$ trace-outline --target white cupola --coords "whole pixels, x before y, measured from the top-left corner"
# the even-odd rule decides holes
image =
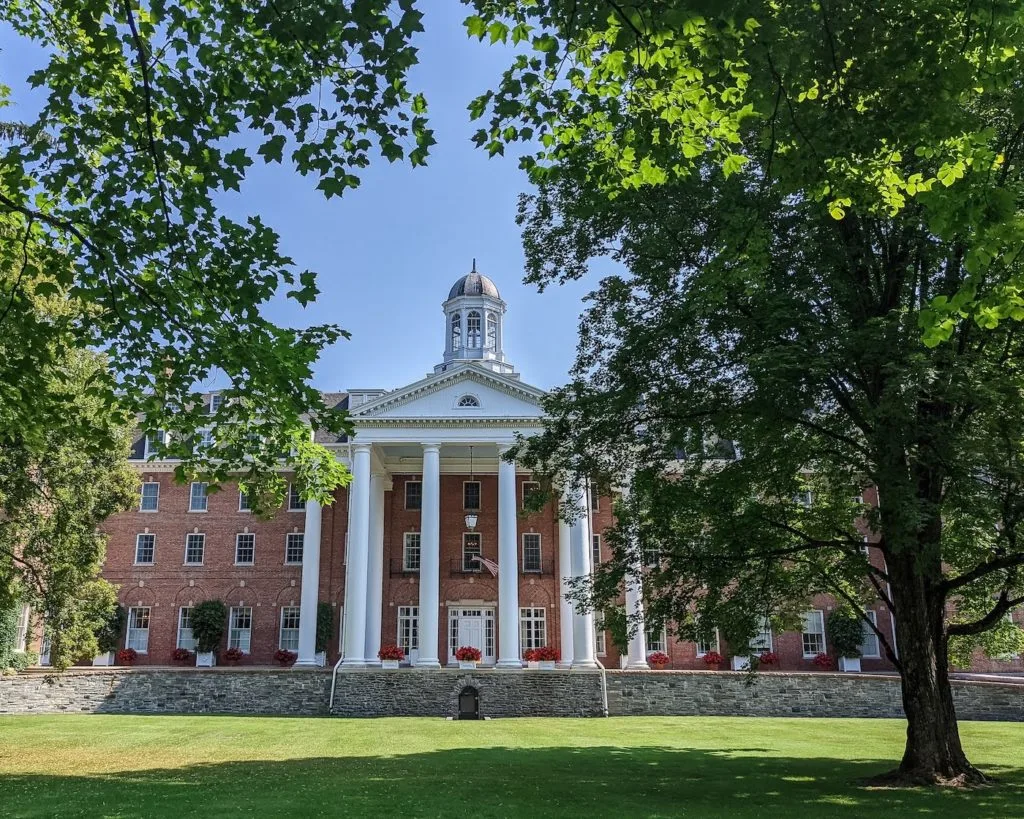
[[[443,372],[455,364],[475,361],[495,372],[515,376],[514,367],[506,361],[503,351],[503,339],[502,322],[506,306],[492,280],[477,271],[474,258],[472,271],[456,281],[442,306],[445,316],[445,349],[443,362],[435,367],[435,372]]]

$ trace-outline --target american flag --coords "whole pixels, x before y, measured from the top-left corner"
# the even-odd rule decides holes
[[[481,556],[477,555],[475,559],[486,567],[494,577],[497,577],[499,567],[497,563]]]

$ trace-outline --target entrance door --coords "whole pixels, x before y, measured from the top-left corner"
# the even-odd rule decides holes
[[[495,663],[494,608],[466,607],[453,608],[449,609],[449,663],[456,663],[455,652],[460,646],[472,646],[480,649],[482,656],[481,664],[491,664]]]

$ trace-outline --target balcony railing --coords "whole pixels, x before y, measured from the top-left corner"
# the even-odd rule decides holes
[[[489,577],[490,573],[484,565],[468,559],[451,559],[450,564],[450,576],[475,575],[483,574]],[[521,575],[530,576],[553,576],[555,572],[554,560],[550,560],[532,564],[529,568],[524,567],[520,559],[517,569]],[[496,558],[487,558],[496,562]]]
[[[403,559],[390,559],[390,576],[416,576],[420,573],[418,568],[413,569],[405,567]]]
[[[479,575],[483,573],[490,577],[490,573],[483,564],[468,558],[462,559],[454,559],[450,560],[450,576],[471,575]]]

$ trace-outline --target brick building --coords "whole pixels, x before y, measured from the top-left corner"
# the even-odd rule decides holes
[[[445,348],[442,362],[426,378],[396,390],[360,389],[326,395],[330,404],[350,410],[356,431],[352,439],[318,438],[352,469],[353,483],[326,506],[302,501],[295,490],[273,520],[255,519],[235,486],[207,495],[204,484],[178,485],[171,480],[174,463],[148,459],[146,440],[138,440],[133,454],[143,481],[138,509],[110,519],[105,577],[120,586],[120,601],[129,610],[125,644],[138,650],[140,664],[167,664],[175,647],[193,648],[188,610],[203,599],[220,599],[231,609],[224,647],[240,647],[254,664],[270,663],[278,647],[297,651],[299,665],[338,661],[352,667],[376,664],[380,644],[399,643],[412,663],[427,667],[453,664],[456,646],[472,645],[482,650],[484,665],[519,669],[525,649],[555,645],[564,664],[644,667],[651,650],[667,652],[674,668],[705,668],[703,653],[742,654],[767,649],[779,654],[783,670],[814,669],[813,656],[828,650],[823,624],[835,602],[824,595],[811,601],[803,633],[762,634],[751,652],[677,641],[660,632],[638,633],[623,657],[592,614],[575,614],[564,598],[561,577],[588,574],[593,561],[608,557],[601,533],[612,523],[612,499],[582,492],[564,500],[586,510],[572,526],[560,520],[553,504],[536,514],[525,514],[522,502],[531,489],[530,475],[500,457],[518,433],[528,435],[541,427],[543,391],[525,383],[503,354],[502,322],[505,306],[493,281],[474,271],[455,282],[445,302]],[[315,624],[318,602],[328,603],[334,616],[326,657],[316,656]],[[865,631],[863,670],[891,668],[872,633]],[[874,613],[878,627],[891,637],[892,622],[881,603]],[[640,600],[627,594],[627,609],[639,612]]]

